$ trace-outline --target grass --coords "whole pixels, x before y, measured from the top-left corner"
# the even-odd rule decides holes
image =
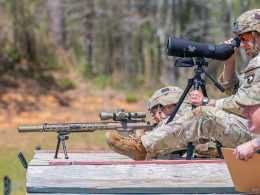
[[[16,195],[26,194],[26,187],[25,189],[26,182],[25,178],[26,174],[26,169],[24,169],[18,158],[16,154],[16,151],[10,150],[0,151],[0,156],[2,157],[0,163],[0,171],[1,181],[0,190],[2,193],[4,189],[3,184],[3,180],[4,176],[8,176],[11,180],[11,194],[13,195],[18,194]],[[32,154],[32,152],[27,151],[25,155],[26,156],[30,158],[31,158]]]
[[[125,99],[126,97],[126,102],[130,103],[134,103],[138,101],[137,96],[131,92],[129,92],[127,93]]]

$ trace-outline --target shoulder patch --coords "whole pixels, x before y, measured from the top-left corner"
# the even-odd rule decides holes
[[[255,19],[256,19],[260,20],[260,14],[256,13],[255,15]]]

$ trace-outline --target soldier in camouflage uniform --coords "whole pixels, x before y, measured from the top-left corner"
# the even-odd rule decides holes
[[[150,112],[156,122],[158,123],[157,128],[162,126],[165,125],[169,117],[169,114],[173,111],[174,107],[178,102],[180,98],[183,93],[183,90],[177,87],[166,87],[156,91],[149,99],[147,104],[147,108]],[[211,139],[204,139],[203,142],[195,147],[195,157],[217,157],[218,155],[216,148],[216,144],[212,141],[209,140]],[[190,111],[191,109],[191,105],[187,102],[186,98],[180,108],[178,113],[176,117],[180,117],[180,115],[185,113],[186,111]],[[168,151],[163,153],[164,156],[172,152],[171,150]],[[165,112],[165,107],[169,107],[168,112]],[[163,134],[159,134],[160,137]],[[182,153],[183,151],[179,152]]]
[[[157,128],[151,132],[142,136],[140,140],[134,139],[126,141],[124,137],[114,135],[107,133],[106,138],[107,142],[110,147],[119,153],[126,155],[136,160],[143,160],[148,153],[154,156],[161,154],[166,154],[172,151],[176,151],[186,149],[188,142],[192,142],[195,146],[205,139],[214,138],[220,142],[224,146],[234,148],[241,144],[251,140],[252,136],[248,130],[247,120],[241,117],[241,110],[235,101],[239,97],[255,82],[259,82],[260,76],[260,67],[259,50],[256,44],[255,34],[260,32],[259,26],[260,22],[259,16],[260,10],[256,9],[247,12],[241,15],[236,21],[234,25],[234,33],[241,38],[241,45],[246,51],[249,57],[253,57],[258,56],[251,61],[244,72],[244,77],[238,77],[235,71],[235,59],[237,52],[237,48],[235,48],[235,54],[228,59],[225,63],[223,72],[220,77],[220,81],[226,89],[226,93],[232,96],[217,100],[209,100],[206,105],[203,96],[199,91],[193,91],[190,95],[189,102],[198,107],[194,110],[176,115],[172,122]],[[229,40],[224,43],[229,43],[233,40]],[[138,159],[133,156],[138,154]]]
[[[144,148],[142,144],[135,145],[137,139],[140,143],[140,140],[147,136],[152,137],[156,136],[159,137],[164,137],[165,132],[159,130],[164,127],[168,119],[169,115],[173,110],[175,106],[178,102],[180,98],[183,93],[183,90],[177,87],[168,86],[156,91],[149,99],[147,104],[147,108],[150,112],[154,119],[158,124],[154,132],[148,132],[145,134],[143,134],[139,137],[134,138],[124,137],[116,133],[106,132],[106,140],[108,144],[112,149],[121,154],[125,154],[125,151],[129,151],[132,150],[127,147],[131,148],[134,144],[135,146],[133,153],[129,156],[135,160],[143,160],[146,158],[152,158],[158,156],[151,153],[147,153]],[[204,138],[206,139],[201,140],[200,144],[195,147],[195,156],[200,157],[216,157],[218,154],[216,148],[215,143],[208,138]],[[191,111],[191,106],[185,98],[178,112],[175,117],[176,118],[183,116],[185,112]],[[165,156],[163,157],[161,156],[159,157],[166,158],[164,157],[174,151],[182,151],[186,147],[171,151],[173,150],[167,148],[163,153],[159,154]],[[120,146],[124,146],[121,149]],[[123,152],[120,150],[123,149]]]
[[[164,126],[167,120],[169,115],[173,110],[175,106],[179,100],[183,92],[183,90],[177,87],[168,86],[156,91],[149,99],[147,105],[147,107],[150,112],[150,113],[157,124],[157,127],[161,127]],[[131,145],[133,143],[131,141],[133,138],[124,137],[115,133],[107,132],[106,135],[106,140],[109,146],[118,153],[125,154],[116,149],[118,147],[114,147],[114,140],[116,139],[120,139],[123,145]],[[144,149],[142,145],[140,145],[140,150],[138,145],[136,149],[140,152],[132,153],[132,158],[136,160],[144,160],[145,156],[146,156],[147,152],[141,152]],[[183,103],[179,109],[179,113],[176,115],[178,115],[192,109],[190,104],[188,104],[187,100],[184,100]],[[141,131],[137,131],[137,136],[133,139],[141,139],[141,138],[145,133]],[[150,132],[146,132],[146,135],[152,133]],[[171,153],[171,151],[168,152]]]
[[[239,76],[235,71],[235,60],[237,53],[237,48],[235,48],[235,54],[228,59],[228,60],[224,62],[224,67],[223,72],[220,77],[219,81],[225,89],[226,94],[230,96],[226,98],[216,100],[210,99],[207,105],[215,107],[235,114],[241,116],[241,111],[239,107],[235,102],[240,96],[244,94],[246,89],[251,87],[249,86],[260,81],[260,60],[259,51],[260,45],[257,44],[257,37],[260,32],[260,9],[256,9],[248,11],[243,14],[235,21],[233,29],[234,33],[241,39],[241,47],[245,49],[246,52],[249,57],[253,58],[249,63],[245,70]],[[203,95],[198,91],[192,91],[190,94],[190,103],[191,103],[197,106],[200,106],[203,99]],[[228,44],[233,40],[231,39],[224,43]]]
[[[260,134],[260,83],[258,83],[248,90],[248,95],[245,95],[236,101],[238,105],[239,105],[244,108],[242,114],[245,117],[249,120],[249,130],[253,133],[255,133]],[[260,137],[257,137],[257,138],[238,146],[234,152],[234,154],[236,157],[236,159],[247,160],[252,156],[253,156],[256,151],[260,150]]]

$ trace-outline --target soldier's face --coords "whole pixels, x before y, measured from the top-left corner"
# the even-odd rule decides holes
[[[241,41],[240,46],[243,47],[247,55],[250,56],[252,54],[253,50],[253,40],[252,33],[250,32],[248,33],[246,33],[239,35],[239,37]]]
[[[249,128],[251,132],[260,134],[260,105],[256,105],[254,106],[249,106],[244,109],[242,115],[249,120],[248,121]]]
[[[156,107],[152,109],[153,117],[154,120],[158,123],[163,119],[165,118],[173,111],[174,105],[164,106],[160,105],[160,107]]]

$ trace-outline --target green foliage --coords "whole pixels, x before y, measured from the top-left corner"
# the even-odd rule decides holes
[[[151,29],[152,31],[151,27],[151,23],[148,21],[144,24],[143,29],[143,34],[146,36],[144,36],[147,42],[148,40],[149,42],[149,40],[151,33]]]
[[[55,56],[48,56],[48,57],[46,56],[44,63],[47,67],[48,69],[53,70],[60,70],[62,68],[57,62],[57,60]]]
[[[53,86],[56,82],[53,76],[48,74],[41,74],[37,76],[36,76],[38,81],[48,88],[52,88],[50,87]]]
[[[37,77],[38,82],[39,82],[48,89],[55,88],[57,88],[61,90],[66,90],[75,88],[75,84],[73,80],[70,79],[65,77],[63,78],[56,79],[53,75],[49,74],[42,74],[38,76]]]
[[[13,64],[14,63],[16,63],[20,62],[21,58],[21,54],[17,51],[14,51],[10,53],[9,58],[9,62]]]
[[[111,76],[103,74],[104,75],[98,75],[98,76],[94,78],[93,83],[93,85],[99,89],[104,89],[110,85],[111,83]]]
[[[82,73],[83,75],[88,77],[91,76],[92,71],[91,70],[90,66],[86,63],[85,62],[82,66]]]
[[[75,82],[74,84],[73,80],[67,78],[64,78],[57,80],[57,83],[60,89],[61,88],[62,90],[66,90],[75,88]]]
[[[129,103],[133,103],[137,102],[138,99],[134,93],[130,92],[128,92],[125,97],[126,101]]]
[[[132,80],[131,82],[134,88],[138,88],[143,86],[145,82],[145,77],[143,76],[139,76],[139,77]]]

